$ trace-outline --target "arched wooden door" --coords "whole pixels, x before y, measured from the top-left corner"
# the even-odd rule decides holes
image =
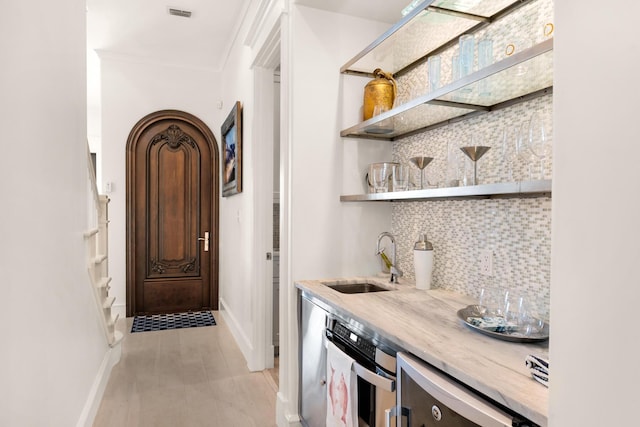
[[[214,135],[203,122],[191,114],[174,110],[165,110],[150,114],[139,121],[130,132],[126,147],[127,209],[127,316],[142,314],[165,313],[218,308],[218,223],[219,173],[218,148]]]

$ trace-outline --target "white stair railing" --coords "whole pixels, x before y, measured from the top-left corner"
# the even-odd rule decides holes
[[[93,292],[100,317],[109,345],[113,347],[119,343],[123,337],[122,333],[116,330],[116,322],[119,315],[112,315],[112,307],[116,298],[109,295],[111,278],[108,273],[108,208],[109,198],[104,195],[99,195],[96,183],[95,175],[88,147],[87,146],[88,160],[88,230],[84,234],[87,247],[87,257],[88,271]]]

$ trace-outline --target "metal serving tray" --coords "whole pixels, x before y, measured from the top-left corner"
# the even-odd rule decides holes
[[[529,343],[545,341],[549,339],[549,325],[545,322],[543,329],[540,333],[525,335],[517,331],[511,332],[496,332],[481,328],[466,321],[467,317],[483,317],[477,310],[475,305],[470,305],[462,309],[458,310],[457,315],[464,324],[470,328],[485,335],[502,340],[507,341],[525,343]]]

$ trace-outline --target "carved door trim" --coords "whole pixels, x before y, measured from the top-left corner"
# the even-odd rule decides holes
[[[206,124],[191,114],[176,110],[162,110],[150,114],[141,119],[132,129],[127,140],[126,151],[126,311],[127,317],[162,310],[140,311],[144,304],[143,283],[165,277],[176,282],[172,292],[181,292],[179,276],[187,279],[203,275],[202,307],[195,308],[218,310],[219,232],[219,152],[215,137]],[[200,193],[204,193],[209,202],[203,207],[196,203],[183,202],[190,212],[195,209],[194,218],[203,217],[193,221],[199,227],[189,226],[187,218],[182,221],[185,225],[184,235],[198,239],[197,233],[210,232],[209,251],[203,252],[200,244],[183,249],[182,259],[173,259],[169,256],[161,259],[155,255],[163,250],[156,242],[163,238],[153,228],[148,226],[149,217],[157,214],[147,206],[151,198],[161,199],[157,193],[165,190],[161,186],[156,188],[141,180],[152,182],[159,181],[157,177],[152,176],[154,172],[147,158],[158,154],[159,147],[164,147],[165,157],[173,160],[157,160],[172,163],[178,155],[178,165],[187,169],[208,163],[201,174],[191,169],[189,177],[199,177],[191,187],[201,185]],[[202,158],[184,160],[184,156],[189,156],[189,152],[198,153]],[[182,197],[182,192],[174,189],[174,193]],[[187,200],[190,196],[185,192],[184,196]],[[205,271],[200,272],[201,263]],[[186,155],[180,154],[181,149]],[[191,212],[184,215],[191,216]]]

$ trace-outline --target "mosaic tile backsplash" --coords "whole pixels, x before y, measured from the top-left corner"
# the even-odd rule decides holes
[[[406,278],[414,279],[413,256],[413,245],[420,233],[426,233],[434,248],[434,266],[432,286],[447,289],[476,297],[482,287],[491,285],[508,287],[548,307],[550,290],[551,222],[551,199],[547,197],[533,198],[428,201],[424,202],[395,202],[392,211],[392,231],[398,245],[398,262]],[[550,155],[540,159],[518,159],[509,170],[509,163],[503,154],[502,143],[505,129],[509,138],[514,138],[521,125],[527,126],[534,111],[544,121],[548,135],[552,135],[552,95],[546,95],[530,101],[401,139],[393,143],[393,161],[410,164],[408,159],[414,156],[434,157],[433,161],[425,170],[427,184],[434,186],[447,186],[450,179],[456,177],[462,181],[465,176],[470,177],[471,163],[461,154],[459,147],[467,145],[487,145],[492,147],[486,155],[478,161],[478,179],[480,183],[506,182],[551,177],[552,159]],[[525,5],[509,17],[499,21],[476,35],[478,39],[487,36],[493,39],[496,59],[501,59],[504,45],[513,40],[541,41],[543,26],[553,20],[553,0],[538,0]],[[426,64],[415,69],[398,80],[399,102],[403,102],[428,90]],[[479,257],[482,250],[492,250],[494,277],[480,275]],[[442,54],[443,63],[442,76],[450,75],[445,66],[456,52],[456,47]],[[413,186],[419,183],[419,170],[411,165]],[[450,152],[459,157],[453,162]],[[540,161],[544,166],[541,172]]]

